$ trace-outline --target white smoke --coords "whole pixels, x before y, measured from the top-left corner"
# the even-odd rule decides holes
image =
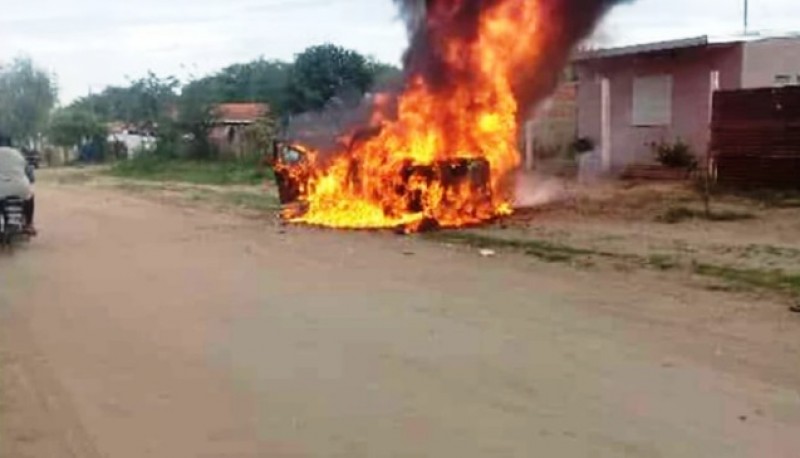
[[[519,208],[531,208],[538,207],[561,201],[567,198],[568,194],[568,190],[566,182],[561,179],[536,175],[520,173],[516,180],[515,195],[515,206]]]

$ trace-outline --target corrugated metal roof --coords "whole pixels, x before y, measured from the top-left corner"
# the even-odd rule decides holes
[[[662,51],[675,49],[707,46],[709,43],[707,35],[697,37],[649,43],[618,47],[593,50],[582,52],[575,56],[574,60],[578,61],[598,59]]]
[[[745,35],[711,36],[706,35],[688,38],[656,42],[617,47],[585,51],[578,53],[573,57],[573,61],[582,61],[640,54],[652,53],[671,50],[729,44],[783,38],[791,38],[800,39],[800,34],[794,33],[766,34],[754,33]]]

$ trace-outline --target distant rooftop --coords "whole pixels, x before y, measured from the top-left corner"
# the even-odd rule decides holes
[[[269,113],[269,105],[258,103],[226,103],[218,105],[214,108],[214,114],[218,121],[227,124],[252,123],[265,116]]]
[[[584,51],[577,53],[572,60],[581,61],[656,52],[688,48],[733,44],[745,42],[773,39],[790,38],[800,39],[800,33],[765,34],[755,33],[745,35],[711,36],[705,35],[688,38],[640,44]]]

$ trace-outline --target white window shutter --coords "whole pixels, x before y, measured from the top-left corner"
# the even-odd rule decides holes
[[[633,91],[632,124],[636,126],[659,126],[670,125],[672,121],[672,93],[673,81],[671,75],[655,75],[634,78]]]

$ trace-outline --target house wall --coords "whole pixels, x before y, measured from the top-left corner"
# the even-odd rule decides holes
[[[771,87],[775,85],[775,76],[780,75],[790,75],[792,84],[800,84],[800,38],[776,38],[750,42],[743,45],[743,55],[742,88],[748,88]]]
[[[242,158],[254,152],[252,145],[248,144],[246,131],[253,124],[240,124],[219,124],[213,127],[209,133],[209,141],[217,150],[221,157],[228,158]]]
[[[737,45],[715,47],[701,47],[583,61],[578,64],[579,89],[578,98],[578,136],[591,138],[600,149],[601,141],[601,80],[607,77],[610,84],[611,170],[619,170],[634,162],[652,162],[653,158],[648,144],[662,140],[671,142],[679,138],[689,143],[698,156],[705,156],[710,135],[709,129],[711,101],[711,71],[719,71],[721,89],[734,89],[740,87],[742,71],[741,46]],[[670,125],[654,127],[634,126],[632,122],[634,77],[667,74],[672,75],[672,119]]]

